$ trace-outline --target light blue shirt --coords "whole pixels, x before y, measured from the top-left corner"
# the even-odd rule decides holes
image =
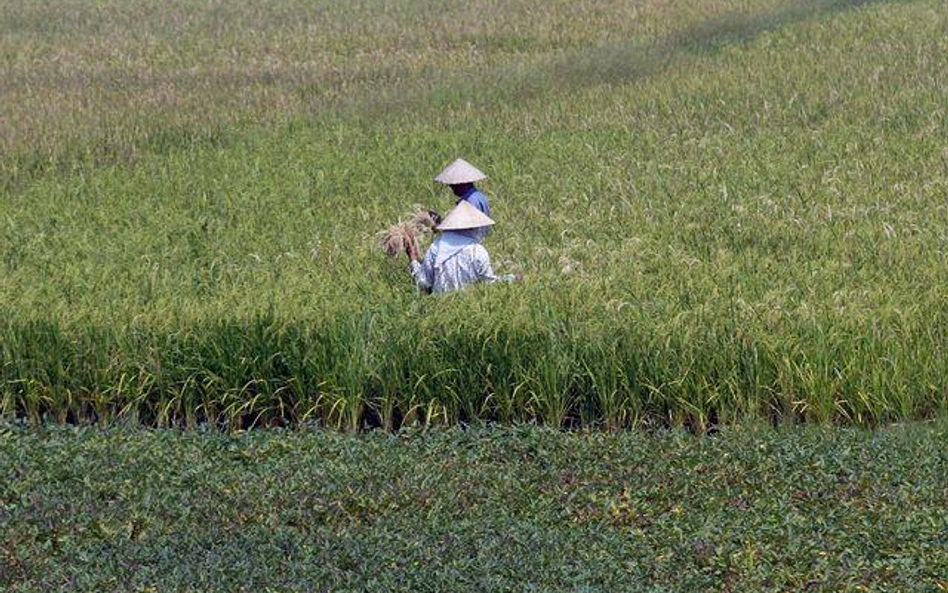
[[[437,238],[428,250],[422,262],[411,261],[410,266],[412,275],[417,287],[423,290],[429,290],[436,295],[457,290],[478,282],[494,283],[500,281],[508,282],[516,279],[514,275],[497,276],[492,269],[488,252],[476,239],[463,233],[445,232]]]

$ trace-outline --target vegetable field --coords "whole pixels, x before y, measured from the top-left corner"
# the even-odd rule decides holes
[[[573,433],[533,427],[347,434],[323,430],[257,430],[234,434],[194,431],[0,427],[0,579],[9,593],[191,591],[195,592],[556,591],[625,592],[776,591],[930,592],[948,589],[948,452],[944,446],[948,429],[943,424],[866,430],[798,426],[791,430],[727,430],[712,438],[670,433],[650,437],[634,431]]]
[[[245,426],[311,422],[346,428],[491,422],[618,427],[709,426],[740,421],[869,425],[938,415],[948,406],[948,9],[943,0],[528,0],[192,1],[176,0],[6,0],[0,7],[0,413],[40,421]],[[496,227],[486,244],[497,270],[525,275],[518,285],[485,286],[437,299],[415,293],[404,260],[388,260],[378,248],[378,233],[420,204],[446,211],[453,202],[430,178],[459,155],[486,171]]]

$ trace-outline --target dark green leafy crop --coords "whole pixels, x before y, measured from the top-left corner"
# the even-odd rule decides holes
[[[566,433],[529,427],[348,435],[323,431],[261,430],[227,436],[218,432],[4,427],[0,432],[0,585],[4,591],[227,591],[939,591],[948,585],[948,430],[942,425],[897,427],[876,431],[806,428],[783,431],[742,429],[701,438],[679,433]]]

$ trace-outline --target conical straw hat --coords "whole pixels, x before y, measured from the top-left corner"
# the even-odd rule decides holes
[[[490,226],[496,223],[474,206],[465,200],[461,200],[454,209],[447,214],[437,229],[443,231],[472,229]]]
[[[486,178],[487,176],[481,171],[463,159],[459,158],[446,167],[434,180],[446,185],[452,185],[466,183],[472,183]]]

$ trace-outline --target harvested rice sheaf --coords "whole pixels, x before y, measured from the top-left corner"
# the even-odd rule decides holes
[[[436,214],[422,208],[416,208],[415,212],[406,220],[401,221],[383,232],[380,238],[380,245],[383,251],[390,257],[395,257],[406,252],[409,246],[419,247],[423,236],[427,233],[433,233],[437,223]]]
[[[440,218],[435,212],[424,209],[418,209],[412,216],[408,222],[421,232],[428,231],[434,231],[438,223],[436,217]]]
[[[409,222],[400,222],[386,230],[382,235],[380,239],[380,245],[383,251],[390,257],[396,257],[400,254],[405,253],[409,245],[417,245],[416,229]]]

